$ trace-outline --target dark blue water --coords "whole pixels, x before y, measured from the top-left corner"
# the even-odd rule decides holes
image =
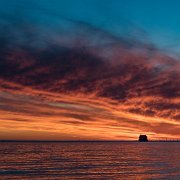
[[[75,179],[162,179],[180,179],[180,143],[176,142],[151,142],[147,143],[129,142],[46,142],[48,143],[40,142],[2,142],[0,145],[0,179]]]

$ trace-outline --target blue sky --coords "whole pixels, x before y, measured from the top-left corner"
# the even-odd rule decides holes
[[[22,0],[0,0],[0,13],[3,14],[17,16],[17,18],[23,18],[23,14],[25,14],[33,20],[38,20],[39,23],[44,23],[48,25],[53,25],[55,22],[53,17],[63,16],[74,20],[78,20],[89,23],[96,26],[106,30],[118,36],[123,34],[130,36],[135,36],[140,39],[144,39],[154,43],[161,48],[166,49],[172,51],[178,52],[180,44],[179,45],[180,33],[180,14],[179,9],[180,5],[180,1],[176,0],[37,0],[39,1],[34,0],[30,1]]]
[[[46,8],[52,9],[55,13],[61,13],[67,17],[71,17],[75,19],[86,21],[109,30],[116,34],[117,34],[123,30],[133,32],[136,28],[136,33],[140,33],[144,32],[149,39],[154,42],[161,47],[173,50],[178,50],[180,34],[180,14],[179,9],[180,5],[180,1],[176,0],[75,0],[77,1],[69,0],[62,0],[60,1],[57,0],[53,1],[47,1],[43,4],[44,1],[39,2]]]

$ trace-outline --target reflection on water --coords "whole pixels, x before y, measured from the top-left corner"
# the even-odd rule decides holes
[[[13,142],[7,143],[7,142],[0,143],[0,179],[75,179],[150,179],[157,179],[161,178],[172,179],[180,179],[180,143],[176,142],[170,143],[164,142],[137,143],[139,142],[49,142],[45,143],[29,142]]]

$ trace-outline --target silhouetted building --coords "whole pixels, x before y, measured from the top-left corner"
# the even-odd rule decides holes
[[[139,142],[147,142],[148,140],[147,135],[140,135],[139,138]]]

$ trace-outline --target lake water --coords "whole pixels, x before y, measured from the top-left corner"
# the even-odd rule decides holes
[[[69,179],[141,179],[180,179],[180,142],[151,142],[147,143],[129,142],[7,142],[0,142],[0,179],[51,179],[60,179],[64,180]]]

